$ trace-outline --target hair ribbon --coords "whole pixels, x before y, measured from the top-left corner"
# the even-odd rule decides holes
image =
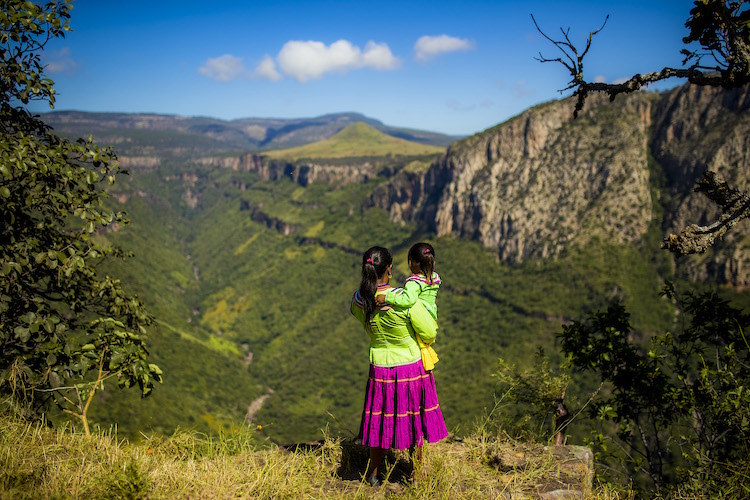
[[[373,259],[371,258],[367,258],[366,262],[373,265],[373,266],[375,265]]]
[[[429,248],[425,248],[423,252],[423,254],[428,254],[430,253],[430,249]]]

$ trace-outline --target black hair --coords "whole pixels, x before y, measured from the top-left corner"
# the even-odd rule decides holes
[[[408,254],[408,260],[413,263],[417,264],[422,274],[424,274],[429,283],[432,284],[432,275],[435,269],[435,257],[436,259],[434,248],[428,243],[424,242],[420,242],[411,247]]]
[[[360,298],[363,304],[365,313],[365,324],[369,326],[369,322],[376,308],[375,297],[377,290],[377,282],[386,272],[388,268],[392,263],[392,255],[390,251],[383,247],[375,246],[368,249],[364,254],[362,260],[362,280],[359,288]]]

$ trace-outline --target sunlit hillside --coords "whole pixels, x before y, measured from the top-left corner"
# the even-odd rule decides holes
[[[396,155],[409,156],[441,153],[444,148],[411,142],[384,134],[368,124],[362,122],[358,122],[348,126],[330,138],[314,143],[297,147],[271,151],[264,153],[273,158],[281,158],[293,160],[299,159],[361,157]]]

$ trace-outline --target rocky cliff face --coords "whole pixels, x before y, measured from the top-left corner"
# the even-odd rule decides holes
[[[633,99],[609,105],[593,98],[577,121],[572,119],[569,101],[554,102],[534,108],[503,124],[454,145],[431,170],[426,191],[438,189],[442,192],[426,205],[422,216],[433,224],[439,236],[449,234],[478,240],[497,249],[500,260],[516,263],[531,258],[557,257],[571,242],[584,243],[594,235],[623,243],[637,241],[646,231],[651,219],[650,177],[647,160],[648,132],[653,96],[644,95],[642,99]]]
[[[693,185],[706,169],[720,174],[734,187],[747,191],[750,185],[750,87],[730,91],[692,86],[684,86],[664,96],[655,108],[652,153],[663,169],[666,180],[665,214],[663,228],[665,233],[677,232],[691,223],[706,224],[716,219],[719,213],[717,207],[702,194],[693,192]],[[733,228],[709,255],[688,259],[684,263],[690,278],[698,280],[713,277],[741,288],[750,286],[750,222],[746,219]]]
[[[678,231],[690,223],[706,223],[716,215],[716,210],[704,196],[692,192],[693,184],[707,167],[720,173],[733,185],[747,190],[750,171],[750,90],[730,91],[685,86],[665,94],[641,93],[617,98],[612,104],[602,97],[592,96],[578,119],[573,120],[571,100],[553,102],[533,108],[505,123],[456,143],[424,173],[402,172],[372,194],[369,203],[388,209],[393,220],[419,219],[440,234],[477,240],[497,250],[500,259],[514,264],[529,258],[554,258],[571,244],[584,244],[595,236],[620,243],[633,243],[640,240],[659,211],[653,211],[658,202],[665,208],[661,225],[665,234]],[[683,266],[694,280],[711,277],[738,287],[750,286],[750,243],[747,220],[709,256],[687,259]]]
[[[343,185],[366,182],[377,176],[389,177],[393,172],[399,169],[404,161],[372,160],[347,159],[336,162],[335,160],[317,162],[303,161],[289,161],[273,159],[259,154],[244,154],[244,155],[224,157],[209,157],[201,159],[198,163],[245,172],[256,172],[261,180],[278,180],[287,178],[298,184],[305,186],[315,182],[322,182],[334,185]]]

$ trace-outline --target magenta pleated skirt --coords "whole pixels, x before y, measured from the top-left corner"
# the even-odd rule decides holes
[[[448,433],[438,401],[433,372],[425,372],[421,359],[413,363],[390,368],[371,365],[366,390],[365,401],[360,430],[363,445],[373,447],[403,449],[422,445],[424,439],[431,443],[447,437]]]

